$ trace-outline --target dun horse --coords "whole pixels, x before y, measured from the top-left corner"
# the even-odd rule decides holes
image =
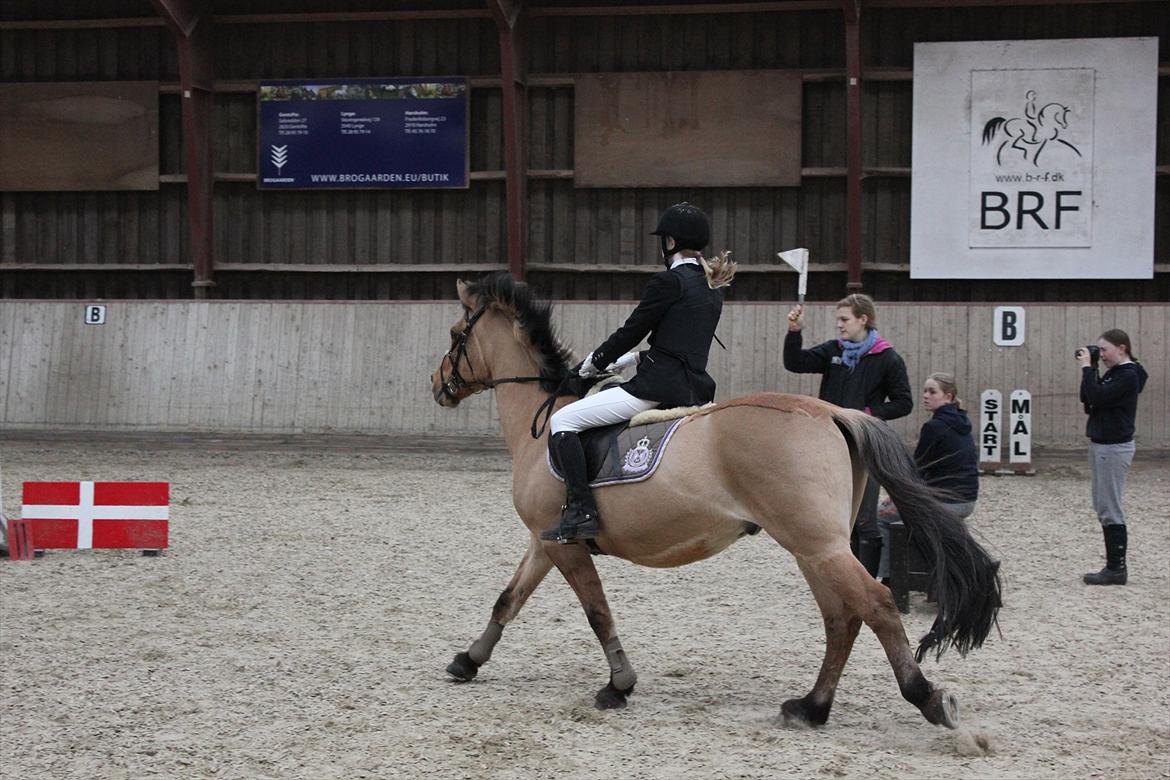
[[[909,452],[889,426],[869,416],[802,396],[762,393],[729,401],[693,414],[677,428],[655,476],[643,482],[599,488],[596,495],[603,527],[596,541],[603,552],[645,566],[674,567],[711,557],[758,526],[795,556],[823,615],[827,646],[819,675],[809,694],[782,704],[785,719],[817,725],[825,723],[845,664],[862,622],[876,632],[894,672],[902,695],[932,723],[955,728],[958,716],[957,698],[927,681],[918,664],[931,649],[939,656],[949,645],[961,653],[980,646],[996,623],[1000,599],[998,565],[919,478]],[[474,393],[494,388],[501,425],[513,462],[513,502],[532,537],[513,578],[495,602],[487,628],[446,670],[458,680],[471,680],[490,657],[503,632],[554,565],[573,588],[610,664],[610,680],[595,696],[598,709],[623,707],[637,677],[622,648],[598,573],[585,545],[539,541],[538,532],[556,524],[565,491],[546,466],[547,435],[537,429],[540,413],[573,399],[555,396],[569,369],[570,354],[557,340],[550,322],[550,305],[535,301],[528,287],[502,272],[472,284],[457,283],[463,314],[450,329],[451,345],[431,379],[437,403],[451,408]],[[849,550],[851,525],[869,470],[876,475],[898,506],[903,519],[935,556],[934,589],[939,611],[932,628],[912,653],[889,590],[871,577]]]

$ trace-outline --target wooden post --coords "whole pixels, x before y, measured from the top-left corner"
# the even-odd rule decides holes
[[[860,44],[860,0],[842,0],[842,8],[845,15],[847,144],[846,203],[846,236],[847,292],[859,292],[862,288],[861,207],[862,191],[862,119],[861,110],[862,90]]]
[[[505,156],[508,257],[509,270],[515,279],[523,280],[525,276],[527,232],[527,143],[526,118],[528,109],[526,85],[527,77],[527,17],[523,0],[486,0],[498,28],[501,58]]]
[[[213,171],[214,159],[213,126],[214,93],[213,26],[209,0],[150,0],[175,36],[179,56],[184,144],[188,195],[188,216],[191,252],[194,268],[193,285],[195,298],[206,298],[209,288],[214,287],[213,198]]]

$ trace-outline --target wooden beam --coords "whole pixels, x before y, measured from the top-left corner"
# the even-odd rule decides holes
[[[838,0],[782,0],[778,2],[743,2],[659,5],[613,6],[589,6],[533,8],[528,11],[529,18],[719,14],[747,14],[833,10],[840,7]],[[439,9],[435,10],[248,14],[222,14],[211,17],[214,24],[253,24],[405,22],[423,20],[490,19],[490,11],[479,9]],[[1164,0],[865,0],[865,7],[873,9],[991,7],[1092,5],[1105,5],[1164,2]],[[41,19],[0,21],[0,30],[106,29],[162,26],[165,22],[155,17],[116,17],[95,19]]]
[[[490,19],[491,15],[487,9],[437,9],[432,10],[375,11],[365,12],[325,12],[258,14],[228,14],[216,15],[215,22],[225,24],[251,24],[330,23],[357,22],[362,23],[439,20]]]
[[[527,17],[524,0],[486,0],[498,29],[502,72],[501,85],[503,102],[507,229],[509,269],[515,279],[523,281],[525,274],[527,235],[527,140],[526,119],[528,111],[527,90]]]
[[[484,273],[507,270],[507,265],[478,263],[371,265],[358,264],[222,263],[217,266],[217,272],[304,273],[363,273],[386,274],[409,273]],[[12,263],[0,263],[0,273],[12,271],[67,272],[137,272],[156,271],[165,272],[191,272],[192,266],[187,264],[112,263],[108,264]],[[601,264],[541,263],[527,263],[526,270],[532,272],[587,274],[654,273],[662,270],[661,265],[634,264]],[[739,262],[736,274],[795,273],[790,265],[782,264]],[[849,270],[846,261],[813,264],[809,268],[809,273],[841,273]],[[909,263],[868,263],[865,268],[870,271],[909,273]],[[1158,263],[1152,267],[1156,274],[1170,273],[1170,263]]]
[[[845,22],[846,77],[846,153],[847,159],[846,190],[846,261],[848,265],[847,288],[850,292],[862,290],[862,172],[862,81],[860,39],[860,27],[861,5],[860,0],[842,0],[841,7]]]
[[[472,262],[464,264],[398,264],[394,265],[378,264],[317,264],[273,263],[221,263],[216,270],[223,272],[265,272],[288,273],[454,273],[462,272],[481,273],[508,270],[505,264],[489,264]]]
[[[214,286],[213,195],[214,169],[214,52],[213,25],[209,0],[150,0],[173,33],[178,48],[182,107],[184,157],[186,162],[188,199],[187,208],[190,248],[194,269],[193,285],[195,298],[208,298],[208,289]]]
[[[86,263],[72,264],[50,263],[0,263],[0,273],[7,271],[32,271],[53,272],[64,271],[73,272],[96,271],[138,272],[143,271],[181,271],[189,273],[193,270],[190,264],[170,264],[158,263],[154,264],[136,263]]]
[[[782,0],[770,2],[751,2],[709,3],[662,5],[604,6],[552,7],[532,8],[529,14],[534,18],[559,17],[690,15],[703,14],[728,14],[790,12],[816,10],[834,10],[840,7],[837,0]]]

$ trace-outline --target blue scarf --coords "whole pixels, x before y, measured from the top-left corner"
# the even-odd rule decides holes
[[[871,350],[877,341],[878,333],[875,329],[870,329],[865,339],[859,342],[841,339],[839,343],[842,348],[842,361],[850,371],[854,369],[861,358]]]

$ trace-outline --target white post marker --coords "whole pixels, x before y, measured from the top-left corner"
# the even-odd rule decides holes
[[[1031,396],[1028,390],[1018,389],[1011,392],[1008,422],[1010,429],[1010,443],[1009,466],[1013,472],[1029,475],[1036,473],[1032,466],[1031,452],[1032,440],[1031,431],[1032,427]]]
[[[798,303],[803,304],[807,287],[808,257],[808,252],[807,248],[799,248],[778,253],[778,257],[797,271],[799,275],[798,286]]]
[[[981,394],[980,407],[980,427],[978,437],[979,462],[981,471],[995,473],[1001,465],[1001,435],[1003,412],[1002,393],[995,389],[987,389]]]

